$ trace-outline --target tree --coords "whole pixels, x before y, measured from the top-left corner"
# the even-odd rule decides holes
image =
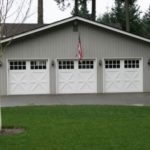
[[[129,0],[125,0],[125,16],[126,20],[125,18],[126,22],[126,31],[129,32],[130,32],[130,23],[129,10]]]
[[[94,22],[96,18],[96,0],[92,0],[92,12],[91,17]]]
[[[91,19],[91,15],[90,15],[88,10],[87,7],[87,0],[78,0],[76,5],[76,2],[73,10],[71,14],[74,16],[79,16],[89,19]]]
[[[43,22],[43,0],[38,0],[38,22],[39,24],[43,24],[44,20]]]
[[[89,11],[87,9],[87,1],[89,0],[73,0],[74,2],[74,7],[71,13],[73,16],[80,16],[84,17],[89,18]],[[60,9],[64,11],[66,8],[72,4],[72,1],[64,0],[55,0]]]
[[[67,7],[71,5],[71,0],[54,0],[62,11],[64,11]],[[76,12],[78,9],[76,8],[78,8],[77,4],[78,6],[78,0],[74,0],[75,2]]]
[[[28,16],[30,9],[31,4],[31,0],[18,0],[20,1],[14,0],[0,0],[0,60],[1,64],[3,60],[3,55],[6,49],[10,44],[13,41],[11,40],[7,43],[3,44],[2,41],[2,40],[6,35],[7,37],[7,30],[6,25],[8,20],[11,20],[12,23],[16,23],[18,20],[21,24],[22,23],[28,18]],[[0,132],[2,129],[2,123],[1,106],[1,102],[0,104]],[[0,94],[0,101],[1,99],[1,93]],[[10,38],[13,39],[13,36]],[[14,30],[13,28],[10,30]],[[1,92],[1,88],[0,91]],[[18,27],[19,29],[19,26]]]
[[[71,13],[73,16],[79,16],[89,19],[95,20],[96,16],[96,0],[72,0],[73,1],[66,0],[55,0],[60,8],[61,10],[65,10],[65,8],[71,5],[71,2],[74,1],[74,7]],[[92,8],[91,6],[92,10],[92,14],[89,13],[87,6],[87,3],[90,1],[92,1]]]
[[[150,39],[150,5],[148,9],[149,10],[147,10],[142,19],[143,32],[143,36],[145,36],[145,37]]]
[[[111,26],[116,28],[121,29],[120,24],[115,21],[117,19],[113,18],[112,13],[108,12],[105,12],[101,18],[100,16],[97,20],[98,22]],[[113,20],[112,21],[112,19],[113,19]]]
[[[75,0],[75,15],[78,15],[78,0]]]
[[[123,0],[115,0],[115,5],[111,10],[110,12],[106,12],[104,16],[101,17],[103,18],[98,18],[98,21],[100,21],[105,24],[110,25],[114,25],[114,26],[119,28],[125,31],[130,31],[131,33],[138,34],[140,35],[142,31],[141,24],[140,13],[139,8],[140,8],[136,3],[137,0],[133,0],[129,1],[129,5],[128,8],[129,12],[129,16],[127,18],[129,19],[126,19],[126,15],[125,11],[127,11],[125,7],[125,1]],[[105,17],[107,16],[108,17],[109,15],[109,22],[107,22],[108,18],[106,21]],[[129,24],[129,25],[126,24],[130,23]],[[128,20],[130,21],[125,21]]]

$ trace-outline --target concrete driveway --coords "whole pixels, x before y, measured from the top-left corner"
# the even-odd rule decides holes
[[[125,94],[74,94],[56,95],[40,95],[16,96],[3,96],[1,101],[2,107],[23,106],[28,105],[92,105],[129,105],[142,106],[144,105],[149,106],[150,104],[150,93],[127,93]]]

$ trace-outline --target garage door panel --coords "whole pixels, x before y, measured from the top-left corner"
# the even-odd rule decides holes
[[[45,94],[49,92],[47,89],[48,89],[48,86],[45,85],[45,83],[41,83],[39,84],[35,83],[31,83],[30,85],[30,89],[29,87],[31,93],[33,94],[37,94],[41,93],[44,94],[45,92]]]
[[[107,91],[116,92],[120,90],[121,86],[121,82],[120,81],[116,81],[110,82],[111,81],[106,81],[105,87],[105,91]]]
[[[93,69],[85,70],[81,70],[80,68],[78,75],[78,82],[79,92],[83,93],[81,92],[86,93],[86,92],[88,93],[92,93],[96,92],[96,81],[95,70]]]
[[[19,94],[23,92],[27,91],[26,84],[24,83],[17,85],[19,84],[13,83],[12,83],[10,87],[10,94],[16,93],[14,94]]]
[[[125,84],[124,82],[124,91],[127,92],[135,92],[139,90],[139,82],[135,83],[134,81],[134,83],[130,82],[126,82]]]
[[[121,87],[121,82],[122,78],[121,80],[121,74],[119,70],[120,69],[114,69],[116,70],[112,69],[107,69],[105,72],[105,88],[104,86],[105,90],[106,91],[110,91],[114,92],[118,91]]]
[[[141,89],[141,75],[140,71],[136,69],[134,70],[135,69],[129,70],[130,69],[127,70],[126,68],[124,75],[124,84],[123,82],[125,91],[129,92],[132,91],[130,92],[140,91]]]
[[[18,94],[22,93],[24,91],[26,92],[28,88],[27,86],[27,82],[28,78],[26,75],[26,72],[24,71],[17,71],[19,72],[15,71],[10,71],[9,74],[9,88],[10,94],[14,94],[12,93]]]
[[[74,90],[76,90],[74,85],[71,83],[60,83],[59,86],[59,93],[76,93],[76,91]]]
[[[72,91],[77,92],[75,91],[76,89],[75,90],[76,84],[76,77],[73,70],[66,70],[64,71],[60,71],[58,74],[59,78],[58,83],[59,84],[58,91],[61,93],[70,93]]]
[[[29,85],[30,84],[29,88],[32,93],[38,93],[36,94],[41,93],[48,93],[49,91],[49,82],[48,84],[49,79],[48,72],[46,71],[35,71],[37,72],[33,71],[35,72],[30,72],[30,81]]]
[[[78,91],[79,89],[78,93],[95,93],[96,89],[96,88],[92,86],[94,86],[92,81],[92,83],[87,82],[89,83],[87,83],[83,82],[85,83],[81,83],[77,84],[79,85]]]

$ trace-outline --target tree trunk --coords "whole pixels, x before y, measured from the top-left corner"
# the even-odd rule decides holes
[[[38,24],[43,24],[43,0],[38,0]]]
[[[130,21],[129,16],[129,0],[125,0],[125,9],[126,23],[126,31],[129,32],[130,32],[130,23],[129,19]]]
[[[75,0],[75,16],[79,15],[78,14],[78,0]]]
[[[0,96],[0,133],[2,130],[2,119],[1,106],[1,94]]]
[[[85,11],[87,7],[87,0],[83,0],[83,4]]]
[[[96,18],[96,0],[92,0],[92,13],[91,17],[94,22]]]

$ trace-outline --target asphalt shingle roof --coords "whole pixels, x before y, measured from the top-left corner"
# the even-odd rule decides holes
[[[17,24],[7,23],[4,25],[4,29],[3,38],[5,38],[20,34],[30,31],[34,29],[36,29],[44,26],[47,24]]]

